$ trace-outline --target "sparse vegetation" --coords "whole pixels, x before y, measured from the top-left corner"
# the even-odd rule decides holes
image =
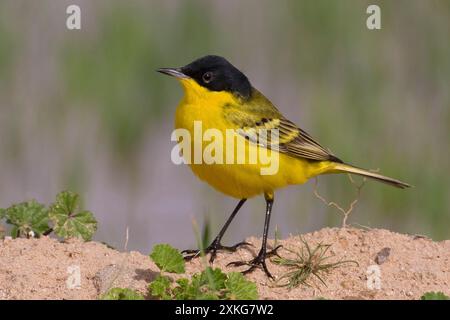
[[[327,228],[302,236],[315,259],[308,259],[308,250],[297,236],[277,241],[284,246],[279,252],[282,258],[292,260],[290,265],[268,263],[271,271],[279,282],[271,282],[260,269],[246,277],[229,271],[238,271],[227,267],[228,262],[254,254],[254,250],[240,250],[234,253],[222,253],[212,268],[208,267],[207,257],[201,257],[192,263],[180,260],[178,251],[166,245],[157,247],[171,249],[156,255],[161,257],[158,263],[161,268],[149,260],[149,256],[127,251],[127,244],[119,251],[110,249],[98,242],[85,242],[81,240],[63,241],[48,237],[37,239],[7,239],[0,241],[0,264],[5,272],[0,272],[0,299],[139,299],[152,297],[156,299],[238,299],[248,298],[271,299],[317,299],[321,297],[328,299],[419,299],[439,299],[449,295],[446,277],[449,257],[448,242],[435,242],[429,239],[416,238],[379,229],[365,230],[353,228],[341,229]],[[288,273],[300,275],[309,274],[301,268],[309,264],[300,265],[301,250],[306,260],[316,261],[320,265],[331,264],[345,260],[355,260],[361,263],[323,270],[319,274],[326,286],[311,273],[305,281],[309,286],[300,284],[295,288],[287,285],[290,279]],[[391,258],[381,265],[383,290],[369,290],[367,267],[375,263],[376,252],[385,246],[392,248]],[[81,272],[81,287],[76,290],[66,290],[67,265],[79,265]],[[323,256],[328,258],[321,262],[318,245],[332,244]],[[184,274],[160,270],[181,270],[180,265],[186,265]],[[420,270],[414,269],[415,264],[423,266]],[[28,281],[16,281],[22,277]],[[431,251],[435,258],[429,259]],[[152,257],[158,251],[153,250]],[[399,268],[406,272],[398,272]],[[308,270],[319,269],[312,267]]]
[[[271,262],[287,267],[288,271],[277,280],[277,286],[292,288],[302,285],[311,286],[309,279],[313,276],[326,286],[323,276],[333,269],[343,265],[353,263],[358,265],[357,261],[344,260],[336,262],[327,262],[335,255],[326,255],[331,245],[318,243],[315,248],[311,249],[308,243],[304,239],[300,237],[301,246],[300,251],[295,251],[285,247],[285,249],[295,255],[295,258],[286,258],[278,256],[273,258]]]
[[[204,269],[188,277],[181,276],[186,272],[185,261],[179,251],[167,244],[158,244],[152,250],[150,257],[159,269],[160,273],[148,286],[148,291],[144,294],[130,288],[112,287],[98,298],[104,300],[143,300],[146,295],[163,300],[199,300],[208,299],[223,300],[246,299],[258,299],[258,293],[256,284],[248,280],[239,272],[224,272],[219,268],[212,268],[205,263]],[[33,200],[25,201],[0,210],[0,236],[4,235],[8,229],[13,238],[19,237],[34,238],[53,233],[58,237],[64,239],[76,237],[89,241],[98,227],[92,212],[80,209],[80,198],[78,194],[68,191],[63,191],[57,195],[55,202],[48,206]],[[328,253],[331,245],[319,243],[312,248],[301,236],[299,249],[283,248],[293,255],[288,257],[276,256],[270,260],[274,263],[287,268],[286,272],[278,277],[274,285],[290,289],[302,285],[312,287],[314,278],[326,286],[325,275],[335,268],[351,263],[358,265],[357,261],[343,260],[329,262],[335,256]],[[450,298],[442,292],[427,292],[421,296],[421,300],[449,300]],[[345,227],[347,217],[352,211],[358,199],[354,199],[347,211],[332,202],[323,201],[329,205],[337,208],[345,214],[343,224]],[[275,245],[279,243],[280,234],[277,226],[275,230]],[[365,181],[357,186],[358,196]],[[2,222],[6,222],[8,228],[4,228]],[[124,250],[128,251],[126,243]],[[128,242],[128,229],[126,242]]]

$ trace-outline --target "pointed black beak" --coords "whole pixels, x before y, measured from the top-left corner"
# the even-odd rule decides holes
[[[181,70],[181,68],[161,68],[156,71],[167,75],[176,77],[177,78],[189,78],[188,76],[184,74]]]

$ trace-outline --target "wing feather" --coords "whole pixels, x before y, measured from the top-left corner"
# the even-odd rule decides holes
[[[342,162],[329,151],[324,148],[305,131],[300,128],[291,121],[287,119],[277,110],[273,104],[258,91],[254,88],[252,94],[252,99],[244,102],[238,106],[232,106],[228,105],[224,110],[224,114],[226,119],[239,127],[238,132],[252,142],[264,147],[275,150],[293,157],[319,161],[329,161]]]

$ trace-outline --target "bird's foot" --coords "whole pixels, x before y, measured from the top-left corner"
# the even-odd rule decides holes
[[[281,248],[283,246],[279,245],[278,246],[273,249],[274,250],[266,251],[264,247],[260,251],[257,256],[253,259],[249,261],[237,261],[229,263],[227,266],[233,266],[237,267],[245,265],[249,266],[249,268],[248,269],[243,271],[242,273],[245,274],[249,273],[253,271],[257,268],[261,268],[269,278],[274,279],[274,278],[267,268],[266,261],[267,258],[274,255],[279,256],[277,252],[277,250]]]
[[[205,254],[210,254],[210,258],[208,262],[213,263],[217,255],[217,251],[222,250],[231,252],[235,252],[239,247],[244,246],[251,246],[253,245],[249,243],[244,241],[236,244],[232,246],[225,246],[220,243],[220,240],[216,239],[204,250]],[[189,250],[184,250],[180,253],[184,254],[184,260],[189,261],[197,257],[201,254],[201,250],[197,249],[198,250],[191,250],[187,249]]]

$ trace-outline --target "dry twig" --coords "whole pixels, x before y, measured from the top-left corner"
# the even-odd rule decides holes
[[[347,220],[350,214],[354,209],[359,200],[362,188],[363,188],[368,178],[363,178],[362,182],[359,184],[355,182],[352,176],[348,174],[349,179],[352,185],[354,185],[356,189],[356,197],[349,205],[348,209],[344,209],[341,205],[333,201],[329,201],[319,194],[318,189],[318,177],[315,178],[314,191],[314,195],[319,199],[325,204],[330,207],[334,207],[343,214],[342,228],[347,228]],[[373,170],[374,173],[379,170]]]

